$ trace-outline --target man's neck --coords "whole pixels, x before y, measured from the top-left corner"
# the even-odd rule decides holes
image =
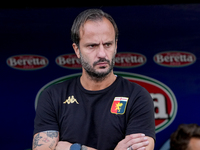
[[[82,77],[81,75],[80,81],[82,85],[86,90],[95,91],[102,90],[108,87],[116,80],[116,76],[113,73],[113,71],[109,73],[105,78],[106,79],[100,80],[98,81],[93,79],[85,72],[83,72]]]

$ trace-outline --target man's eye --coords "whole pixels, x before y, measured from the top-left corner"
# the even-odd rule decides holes
[[[106,43],[105,46],[108,47],[112,44],[110,43]]]
[[[90,45],[87,47],[92,48],[93,48],[97,45]]]

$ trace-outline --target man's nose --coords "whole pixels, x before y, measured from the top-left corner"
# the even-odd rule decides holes
[[[97,57],[101,58],[105,58],[106,56],[106,51],[105,53],[106,49],[105,50],[104,45],[100,45],[98,49],[97,56]]]

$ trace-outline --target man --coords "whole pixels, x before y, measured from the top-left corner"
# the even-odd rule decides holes
[[[200,126],[196,124],[183,124],[179,125],[178,129],[173,133],[172,134],[170,138],[170,150],[200,150]]]
[[[115,55],[117,51],[118,30],[115,22],[111,16],[99,9],[89,9],[78,15],[73,24],[71,31],[71,35],[73,42],[73,48],[78,58],[80,58],[82,66],[82,73],[81,77],[75,78],[52,86],[44,91],[40,97],[36,111],[35,126],[33,144],[33,150],[47,150],[51,149],[62,150],[112,150],[145,150],[153,150],[155,137],[155,126],[153,102],[151,96],[144,88],[121,77],[114,75],[113,70]]]

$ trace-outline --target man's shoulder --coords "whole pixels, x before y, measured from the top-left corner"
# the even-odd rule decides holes
[[[149,94],[149,93],[144,87],[133,81],[131,81],[123,77],[119,76],[119,87],[121,90],[125,90],[127,92],[133,93],[137,95],[139,94],[139,95],[143,94],[147,95],[145,94]]]
[[[136,83],[125,78],[121,76],[118,76],[119,79],[122,85],[123,84],[127,86],[127,87],[136,88],[144,88],[142,86]]]
[[[76,77],[69,79],[58,82],[56,82],[52,84],[48,87],[45,89],[49,91],[50,90],[51,91],[52,90],[56,90],[65,89],[70,86],[74,86],[73,85],[75,86],[77,83],[77,78],[79,77]]]

